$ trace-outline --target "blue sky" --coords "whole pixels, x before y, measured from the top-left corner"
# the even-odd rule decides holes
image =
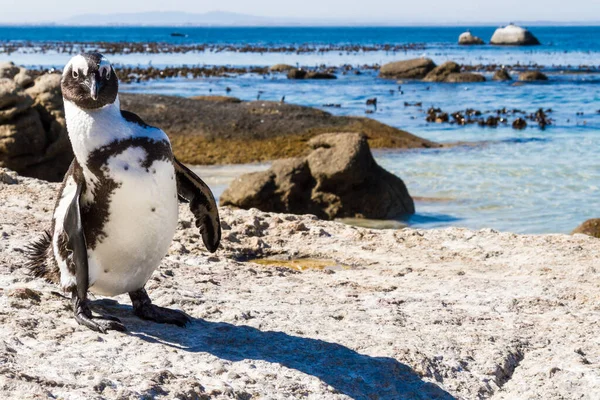
[[[295,2],[276,0],[223,0],[218,2],[201,0],[109,0],[93,1],[71,0],[0,0],[0,22],[21,23],[48,21],[56,21],[76,15],[87,13],[124,13],[146,11],[184,11],[194,13],[202,13],[210,11],[228,11],[261,16],[280,17],[342,19],[352,21],[379,21],[403,23],[427,22],[431,23],[476,22],[540,21],[575,22],[600,20],[600,6],[597,0],[422,0],[304,0]]]

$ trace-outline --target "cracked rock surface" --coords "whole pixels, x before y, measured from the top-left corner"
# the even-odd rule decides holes
[[[180,226],[168,255],[146,286],[155,304],[181,309],[194,318],[187,329],[141,321],[134,316],[127,296],[94,299],[93,310],[118,316],[130,331],[99,334],[78,326],[58,287],[24,274],[24,246],[49,225],[57,185],[2,172],[11,179],[0,179],[0,398],[126,399],[295,398],[322,399],[525,399],[593,398],[600,390],[600,271],[600,240],[582,235],[523,235],[452,228],[440,230],[371,230],[300,216],[220,208],[224,229],[222,247],[215,255],[205,251],[186,205],[181,205]],[[247,261],[257,257],[286,260],[303,258],[334,261],[334,267],[291,269],[273,262],[263,265]]]

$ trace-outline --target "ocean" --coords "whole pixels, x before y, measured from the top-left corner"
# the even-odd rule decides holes
[[[417,213],[407,221],[411,226],[427,228],[450,226],[462,226],[475,229],[488,228],[519,233],[568,233],[586,219],[600,217],[600,157],[600,40],[600,27],[538,27],[530,29],[543,44],[535,47],[457,46],[457,37],[469,27],[338,28],[196,28],[188,27],[146,28],[0,27],[0,61],[10,60],[31,67],[61,68],[72,55],[54,51],[37,52],[44,43],[89,42],[156,42],[172,44],[207,44],[232,47],[228,50],[176,53],[158,53],[110,54],[112,63],[156,67],[188,65],[268,66],[278,63],[306,66],[371,65],[418,57],[431,57],[437,64],[450,60],[467,65],[539,65],[550,78],[547,82],[521,84],[491,81],[492,72],[484,73],[489,81],[482,83],[452,84],[386,80],[378,78],[375,70],[363,68],[360,75],[339,73],[336,81],[293,81],[278,73],[267,77],[255,74],[227,77],[196,79],[175,78],[121,85],[121,91],[187,96],[225,93],[246,100],[262,99],[279,101],[284,95],[287,102],[319,108],[338,115],[367,116],[431,140],[443,143],[468,142],[468,145],[432,150],[398,151],[375,151],[377,162],[404,180],[411,194],[417,198]],[[502,108],[523,110],[530,114],[541,108],[548,111],[553,123],[542,130],[531,122],[525,130],[514,130],[510,126],[482,127],[477,125],[461,126],[425,122],[426,109],[436,107],[448,112],[470,109],[493,112]],[[203,167],[207,180],[218,196],[233,177],[245,171],[265,168],[265,166]],[[316,49],[309,52],[247,52],[238,50],[249,45],[267,48],[308,45]],[[419,43],[414,49],[395,51],[363,51],[361,47]],[[496,27],[472,27],[470,32],[488,41]],[[366,98],[378,97],[378,108],[367,115]],[[6,44],[25,44],[24,48],[11,53],[2,52]],[[357,50],[330,50],[331,45],[357,46]],[[323,107],[330,103],[339,104],[339,108]],[[421,103],[420,108],[405,104]],[[185,36],[173,37],[174,31]]]

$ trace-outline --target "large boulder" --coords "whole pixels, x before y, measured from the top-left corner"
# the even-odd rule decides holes
[[[422,79],[437,66],[431,59],[425,58],[417,58],[408,60],[393,62],[383,65],[380,70],[379,76],[384,78],[405,79]]]
[[[308,142],[311,151],[306,157],[280,160],[275,162],[268,171],[246,174],[234,181],[226,191],[221,195],[220,204],[244,208],[257,208],[264,211],[300,214],[313,214],[323,219],[329,219],[349,217],[361,217],[375,219],[388,219],[414,213],[414,203],[401,179],[380,167],[373,158],[365,135],[353,133],[321,134]]]
[[[518,80],[521,81],[546,81],[549,79],[546,75],[539,71],[535,70],[536,71],[525,71],[519,74],[519,76]]]
[[[67,133],[60,84],[60,74],[48,74],[40,76],[34,81],[28,71],[15,66],[17,73],[4,74],[14,79],[0,79],[0,167],[10,168],[22,175],[31,176],[52,181],[61,181],[73,157],[71,148]],[[4,72],[9,69],[5,65]]]
[[[526,29],[510,23],[508,26],[496,29],[490,41],[491,44],[496,45],[539,45],[540,43],[538,39],[530,32]]]
[[[444,82],[448,76],[453,73],[459,73],[461,68],[460,65],[452,61],[448,61],[441,65],[436,67],[426,75],[423,81],[430,82]]]
[[[571,234],[583,234],[591,236],[596,238],[600,238],[600,218],[596,218],[594,219],[590,219],[586,221],[577,227]]]
[[[459,36],[458,43],[460,45],[480,45],[484,44],[484,41],[480,38],[471,34],[472,33],[468,31],[463,33]]]

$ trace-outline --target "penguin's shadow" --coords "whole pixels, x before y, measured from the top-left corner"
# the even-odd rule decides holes
[[[386,357],[373,357],[359,353],[342,345],[321,340],[290,335],[280,331],[264,331],[245,325],[237,325],[221,322],[213,322],[195,318],[184,328],[140,320],[135,317],[130,306],[120,304],[113,300],[105,299],[94,302],[95,307],[99,307],[122,319],[127,327],[130,336],[152,343],[158,343],[192,353],[208,353],[222,359],[234,362],[244,360],[261,360],[282,365],[315,377],[334,388],[338,392],[355,399],[456,399],[453,396],[436,385],[422,380],[414,370],[392,358]]]

